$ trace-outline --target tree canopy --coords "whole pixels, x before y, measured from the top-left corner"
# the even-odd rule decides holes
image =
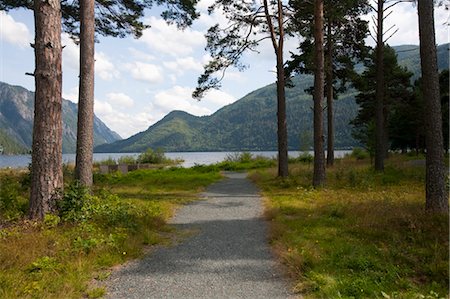
[[[183,28],[190,25],[199,15],[195,7],[197,0],[97,0],[95,3],[95,25],[96,33],[104,36],[123,37],[131,35],[137,38],[141,36],[144,29],[148,28],[141,19],[144,15],[145,9],[150,9],[155,5],[164,6],[167,8],[161,14],[164,19],[170,23],[174,23]],[[61,0],[61,6],[63,31],[67,33],[77,41],[80,33],[80,4],[78,0],[73,1],[65,0]],[[33,0],[0,0],[0,10],[7,11],[18,8],[22,8],[33,9]]]

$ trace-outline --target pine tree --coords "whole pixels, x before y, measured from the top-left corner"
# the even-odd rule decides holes
[[[62,58],[61,35],[61,15],[60,4],[58,0],[41,1],[36,0],[34,4],[35,32],[35,41],[34,45],[36,66],[34,74],[36,87],[35,100],[32,154],[32,178],[30,202],[30,219],[43,219],[45,214],[54,211],[56,201],[60,198],[63,185],[62,160],[62,75],[61,66]]]
[[[286,118],[285,80],[283,52],[284,44],[284,25],[288,21],[282,0],[272,1],[263,0],[261,5],[257,1],[239,2],[228,0],[218,0],[210,7],[210,11],[221,8],[229,22],[227,28],[220,28],[218,24],[210,28],[206,34],[207,48],[211,55],[212,59],[204,68],[204,73],[198,78],[198,86],[193,94],[193,98],[201,98],[206,91],[213,88],[219,88],[221,79],[213,75],[218,72],[224,73],[228,67],[234,66],[241,70],[246,68],[239,60],[246,51],[255,51],[261,40],[270,39],[275,53],[277,74],[277,98],[278,152],[278,176],[283,177],[288,177],[287,125]]]
[[[314,164],[313,183],[314,187],[319,187],[325,184],[326,177],[325,168],[324,144],[323,127],[323,112],[322,103],[324,96],[324,55],[323,36],[324,38],[323,29],[324,28],[323,21],[323,0],[315,0],[314,9],[314,58],[315,67],[314,72],[314,92],[313,96],[314,104],[314,116],[313,120],[314,126]]]
[[[439,92],[439,82],[437,66],[437,60],[434,23],[434,12],[433,1],[425,0],[418,0],[419,31],[421,64],[423,85],[427,87],[423,91],[425,102],[426,154],[426,210],[436,212],[448,213],[449,206],[448,199],[448,192],[446,186],[446,177],[447,171],[444,163],[443,148],[443,140],[441,110],[441,106]]]
[[[355,98],[360,107],[357,117],[352,122],[354,129],[354,137],[362,143],[369,151],[372,155],[376,155],[376,108],[377,102],[376,98],[377,92],[377,68],[376,59],[377,51],[375,48],[369,57],[365,61],[366,70],[360,75],[354,78],[353,86],[360,92]],[[382,107],[383,113],[383,122],[386,127],[383,127],[383,139],[386,144],[390,138],[388,132],[388,123],[395,127],[394,132],[399,129],[392,118],[396,119],[395,111],[401,107],[401,105],[410,100],[413,95],[410,81],[412,74],[405,68],[398,66],[395,50],[386,45],[383,50],[384,56],[385,83],[383,89],[384,99]]]
[[[334,134],[333,101],[338,98],[338,94],[346,90],[346,83],[353,75],[355,63],[363,59],[366,54],[367,50],[364,44],[364,40],[368,33],[367,22],[360,19],[361,15],[366,13],[368,9],[367,0],[358,0],[334,1],[328,0],[324,2],[324,25],[326,29],[324,31],[325,39],[324,43],[325,67],[325,92],[327,100],[327,165],[331,167],[334,163]],[[290,29],[291,33],[297,33],[306,39],[299,45],[300,54],[292,54],[291,59],[288,63],[287,70],[288,74],[295,73],[305,73],[310,74],[314,73],[314,65],[311,60],[313,56],[314,49],[311,42],[313,29],[312,14],[312,3],[305,0],[291,0],[290,4],[296,10],[295,17]]]

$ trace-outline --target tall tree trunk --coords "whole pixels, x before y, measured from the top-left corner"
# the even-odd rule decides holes
[[[288,155],[287,132],[286,110],[285,91],[285,78],[283,62],[283,56],[282,49],[279,48],[277,58],[277,100],[278,106],[277,110],[278,128],[278,155],[279,159],[278,172],[278,176],[283,177],[288,177]]]
[[[94,94],[94,66],[95,62],[94,57],[95,52],[94,47],[95,21],[94,8],[95,0],[81,0],[80,3],[80,70],[79,93],[78,112],[77,135],[76,164],[75,175],[77,180],[83,185],[88,187],[92,185],[92,171],[93,149]]]
[[[425,102],[426,152],[426,209],[433,212],[441,212],[448,213],[448,195],[445,182],[446,172],[446,168],[444,163],[443,148],[442,116],[439,89],[439,83],[435,37],[433,6],[433,1],[427,0],[418,0],[418,6],[419,26],[420,50],[423,86],[423,91]]]
[[[384,122],[383,103],[384,105],[384,52],[383,29],[383,24],[384,0],[377,0],[377,35],[376,58],[376,107],[375,114],[376,112],[375,123],[376,128],[375,153],[375,171],[384,171],[385,145]]]
[[[324,49],[323,40],[324,42],[323,33],[323,0],[315,0],[314,15],[314,29],[315,51],[314,97],[314,164],[313,185],[316,187],[324,185],[326,177],[325,173],[324,138],[323,133],[323,116],[322,101],[324,97]]]
[[[275,29],[272,20],[272,16],[269,10],[268,0],[263,0],[265,15],[271,38],[277,61],[277,123],[278,129],[277,133],[278,139],[278,176],[283,177],[283,178],[288,176],[288,170],[287,129],[286,112],[285,89],[285,78],[283,58],[284,41],[283,16],[283,9],[281,0],[277,0],[278,12],[277,18],[278,20],[278,40],[277,42]]]
[[[330,20],[328,20],[327,33],[327,66],[326,77],[327,99],[327,166],[333,166],[334,162],[334,127],[333,104],[333,58],[332,29],[332,25]]]
[[[35,102],[32,153],[32,176],[30,200],[30,219],[43,219],[46,214],[54,211],[56,201],[60,198],[63,185],[62,160],[62,83],[61,60],[62,49],[61,44],[61,13],[59,0],[51,0],[45,1],[35,0],[34,5],[35,33]]]

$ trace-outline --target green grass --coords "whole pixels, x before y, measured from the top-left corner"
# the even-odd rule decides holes
[[[9,213],[10,207],[0,211],[0,298],[78,298],[82,297],[97,298],[103,296],[105,290],[92,282],[104,280],[110,275],[110,267],[141,256],[146,245],[169,244],[174,231],[166,224],[166,220],[172,215],[175,208],[181,204],[197,199],[197,194],[207,185],[219,179],[221,175],[216,171],[199,168],[195,169],[139,170],[123,175],[118,173],[106,175],[95,175],[94,195],[86,194],[74,185],[66,186],[65,197],[60,208],[60,215],[48,215],[42,223],[23,220],[28,208],[18,205],[27,198],[27,173],[4,172],[0,174],[3,184],[0,202],[9,202],[9,206],[14,208],[15,214]],[[5,215],[16,215],[6,220]]]
[[[402,158],[395,157],[389,160],[384,174],[375,173],[367,162],[350,158],[338,161],[336,166],[328,170],[327,187],[316,190],[311,188],[312,166],[303,164],[291,164],[291,176],[284,180],[276,178],[276,169],[254,171],[251,177],[263,190],[266,201],[266,217],[271,220],[271,243],[295,281],[294,290],[308,298],[448,298],[449,234],[448,215],[431,215],[424,212],[424,170],[419,167],[412,167]]]

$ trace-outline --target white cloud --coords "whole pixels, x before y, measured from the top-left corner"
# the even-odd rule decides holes
[[[396,5],[387,12],[392,11],[392,12],[386,19],[384,25],[385,31],[393,25],[396,27],[387,34],[386,38],[397,29],[399,30],[388,40],[388,44],[395,46],[395,45],[410,44],[419,45],[418,21],[417,6],[407,2],[403,3],[400,3]],[[435,7],[435,17],[436,41],[438,44],[449,43],[449,27],[443,24],[450,18],[448,12],[442,7]],[[373,12],[363,18],[369,22],[370,27],[372,27],[373,23],[370,17],[376,13]],[[369,36],[366,40],[367,44],[374,46],[374,40]]]
[[[185,73],[186,71],[190,71],[201,72],[203,68],[203,65],[201,61],[196,60],[192,57],[188,57],[184,58],[177,58],[176,60],[163,62],[164,66],[171,71],[176,73],[177,75],[181,75]]]
[[[191,96],[193,89],[188,87],[175,86],[168,90],[162,91],[156,94],[154,98],[154,105],[158,108],[165,114],[173,110],[181,110],[198,116],[211,114],[213,112],[211,110],[200,105]]]
[[[106,54],[102,52],[96,52],[95,55],[95,73],[102,79],[106,81],[110,81],[114,79],[116,79],[120,77],[120,73],[114,65]]]
[[[134,102],[132,98],[131,98],[127,95],[123,93],[108,93],[106,96],[108,100],[108,102],[116,106],[125,107],[129,108],[134,106]]]
[[[156,57],[152,55],[150,55],[142,51],[136,49],[132,47],[129,47],[128,50],[134,59],[135,58],[136,60],[145,61],[152,61],[156,60]]]
[[[16,22],[13,18],[4,11],[0,11],[0,40],[19,46],[20,48],[24,48],[28,46],[32,40],[32,37],[30,32],[25,24],[20,22]]]
[[[197,5],[197,10],[198,8],[201,12],[202,11],[206,12],[209,7],[213,4],[214,4],[215,1],[213,0],[200,0]]]
[[[236,101],[237,99],[231,95],[223,91],[214,89],[206,93],[204,98],[201,100],[207,103],[211,103],[218,106],[219,108],[226,105],[230,104]]]
[[[160,67],[156,65],[137,61],[136,62],[125,64],[125,68],[129,71],[134,79],[147,82],[154,84],[157,83],[161,83],[163,80],[163,76]]]
[[[201,0],[197,5],[197,7],[200,12],[200,16],[198,20],[196,20],[196,24],[198,24],[203,27],[208,28],[216,24],[218,24],[222,27],[229,23],[228,19],[225,16],[222,9],[217,9],[211,14],[208,13],[208,8],[216,1],[212,0]]]
[[[94,104],[94,108],[95,114],[97,114],[99,116],[104,116],[109,114],[113,112],[113,110],[112,106],[108,103],[104,101],[101,101],[97,99],[95,99]]]
[[[63,55],[62,60],[64,69],[66,67],[67,67],[72,69],[78,72],[79,70],[79,63],[80,57],[79,52],[79,48],[73,41],[67,33],[63,33],[62,35]]]
[[[79,97],[79,89],[77,85],[76,87],[74,87],[70,88],[68,92],[63,91],[62,96],[64,99],[69,100],[72,102],[77,103],[78,103]]]
[[[124,138],[127,138],[141,131],[145,130],[152,124],[160,119],[165,115],[161,112],[155,113],[151,113],[148,111],[144,111],[137,113],[125,112],[122,110],[115,109],[106,101],[96,100],[94,108],[97,116],[111,129],[115,131]],[[152,107],[151,103],[148,108],[149,109],[153,108]]]
[[[204,46],[205,42],[204,34],[202,32],[193,30],[189,28],[182,31],[177,28],[176,25],[168,25],[163,19],[152,16],[144,22],[151,26],[151,28],[145,30],[139,41],[143,42],[151,49],[160,54],[165,54],[175,56],[184,56],[189,55],[194,52],[194,49]]]

